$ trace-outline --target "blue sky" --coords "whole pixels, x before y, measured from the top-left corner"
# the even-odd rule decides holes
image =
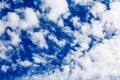
[[[2,0],[0,3],[0,80],[113,80],[120,79],[120,74],[119,70],[120,64],[120,42],[119,44],[120,38],[120,23],[119,25],[120,17],[120,1],[118,0],[28,0]]]

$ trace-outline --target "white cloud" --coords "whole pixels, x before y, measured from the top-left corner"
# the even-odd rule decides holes
[[[6,17],[7,17],[8,21],[5,23],[7,23],[6,26],[9,26],[13,28],[13,29],[17,29],[15,28],[18,27],[20,22],[19,14],[18,16],[15,12],[9,12]]]
[[[6,61],[7,57],[5,53],[7,50],[5,46],[1,40],[0,43],[0,57],[1,59],[5,59]]]
[[[72,73],[69,73],[70,69],[68,69],[67,75],[63,70],[63,73],[58,71],[58,72],[56,71],[55,73],[48,76],[35,75],[34,78],[35,80],[39,77],[41,79],[45,79],[64,80],[68,79],[71,80],[79,80],[80,78],[84,80],[91,79],[93,78],[91,77],[98,76],[100,80],[109,79],[109,75],[111,75],[115,76],[120,75],[119,68],[120,67],[119,62],[119,52],[120,54],[119,47],[120,46],[119,41],[120,41],[119,34],[109,40],[103,38],[104,36],[104,34],[102,32],[105,28],[106,27],[114,29],[117,27],[114,25],[118,25],[118,23],[116,22],[115,24],[115,20],[116,21],[120,21],[118,15],[114,15],[113,13],[119,14],[118,6],[113,9],[113,4],[114,6],[118,4],[118,3],[111,4],[112,6],[111,10],[109,11],[106,10],[105,5],[102,4],[97,2],[93,8],[91,10],[95,17],[100,17],[100,20],[96,20],[92,19],[91,22],[91,24],[87,23],[80,23],[79,25],[83,27],[81,27],[82,31],[82,35],[79,31],[75,31],[75,32],[69,30],[69,29],[63,31],[68,32],[74,34],[75,40],[73,44],[70,45],[75,45],[76,43],[80,43],[81,47],[79,47],[75,50],[77,51],[69,51],[71,52],[67,54],[69,55],[65,58],[66,61],[64,62],[69,62],[71,63],[66,66],[71,67],[72,67],[71,69]],[[85,52],[87,53],[82,57],[79,57],[82,55],[82,51],[86,50],[89,48],[89,44],[91,40],[92,39],[88,38],[88,34],[89,36],[90,34],[94,35],[103,39],[103,43],[95,43],[95,47],[94,45],[89,52]],[[72,64],[71,60],[75,60],[76,63],[79,63],[75,65],[70,65]],[[80,64],[83,68],[83,70],[81,70],[80,66],[77,65]],[[119,25],[117,28],[118,32],[120,30]],[[114,23],[114,24],[111,25],[111,23]],[[110,29],[109,29],[110,31],[112,30]],[[93,59],[94,61],[94,62],[92,61]],[[67,70],[66,67],[65,70]],[[64,73],[65,75],[65,76],[63,75]],[[105,15],[104,17],[102,16]],[[106,24],[107,21],[107,26]],[[112,18],[113,16],[113,20]],[[60,79],[59,77],[60,75]],[[99,9],[100,8],[102,9]],[[108,18],[109,17],[111,18]],[[52,77],[49,77],[50,76]]]
[[[48,48],[48,46],[45,39],[44,35],[45,35],[49,32],[45,31],[41,31],[39,32],[30,32],[31,36],[31,41],[32,39],[33,43],[37,45],[41,48]]]
[[[66,41],[64,40],[59,40],[53,35],[49,35],[48,37],[49,39],[54,41],[55,43],[61,47],[63,47],[65,45]]]
[[[92,1],[94,0],[72,0],[77,4],[84,5],[88,5],[94,2]]]
[[[25,11],[25,19],[30,25],[31,23],[31,27],[33,25],[37,25],[39,21],[35,11],[31,8],[26,8]]]
[[[3,32],[4,34],[5,27],[6,27],[3,21],[1,19],[0,21],[0,36]]]
[[[80,27],[81,29],[77,31],[72,31],[69,27],[65,26],[63,20],[59,17],[63,14],[64,18],[67,18],[69,14],[68,4],[67,4],[66,0],[59,0],[61,1],[55,0],[45,0],[43,5],[43,9],[44,8],[50,7],[50,12],[46,14],[47,18],[55,22],[59,19],[58,24],[63,27],[62,28],[63,32],[64,32],[69,35],[74,37],[74,39],[73,43],[70,43],[71,46],[75,46],[77,44],[81,45],[79,46],[81,47],[75,47],[75,52],[74,50],[70,50],[67,56],[64,60],[64,63],[66,63],[66,65],[62,64],[63,72],[60,71],[56,69],[57,70],[53,73],[49,75],[47,73],[42,75],[41,74],[23,78],[23,80],[31,80],[29,79],[36,80],[69,80],[79,80],[81,76],[83,80],[91,79],[90,78],[96,75],[98,75],[101,79],[102,80],[106,79],[107,76],[112,75],[120,75],[119,69],[120,65],[120,35],[119,37],[120,25],[119,23],[120,19],[120,2],[111,2],[110,5],[110,10],[106,10],[106,9],[105,5],[99,2],[94,2],[92,7],[90,11],[96,19],[98,16],[101,20],[91,19],[91,24],[84,22],[83,23],[79,22],[79,17],[73,17],[71,21],[76,28]],[[6,61],[8,57],[6,56],[5,51],[9,50],[7,46],[11,43],[14,45],[19,45],[17,44],[21,41],[19,37],[21,29],[28,30],[27,32],[30,34],[30,38],[34,44],[38,45],[41,48],[48,48],[48,46],[46,42],[45,37],[50,32],[43,30],[38,31],[40,32],[33,32],[31,29],[35,27],[40,26],[39,23],[39,16],[38,16],[36,11],[35,11],[31,8],[24,8],[23,11],[25,18],[21,19],[19,15],[17,13],[13,12],[9,12],[5,17],[0,20],[0,34],[2,34],[7,26],[9,26],[14,29],[13,32],[9,30],[6,32],[10,35],[11,39],[11,42],[0,41],[0,58],[2,59],[6,59]],[[95,43],[95,45],[87,52],[87,50],[88,50],[90,46],[89,45],[92,39],[87,36],[91,34],[98,37],[103,39],[103,43]],[[118,31],[117,35],[108,40],[104,38],[105,34],[104,36],[103,30],[107,30],[111,33],[114,29]],[[58,40],[56,36],[50,34],[48,38],[52,40],[61,47],[63,47],[67,41],[63,39],[64,40]],[[33,55],[33,59],[36,64],[39,63],[46,63],[47,61],[41,57],[37,55]],[[84,5],[89,5],[94,0],[75,0],[73,1],[77,4]],[[25,67],[31,66],[34,63],[27,60],[23,61],[20,61],[20,64]],[[4,65],[3,65],[1,69],[5,72],[7,71],[8,67]],[[83,57],[83,51],[85,51],[86,53]],[[17,26],[19,27],[17,31],[15,31]],[[2,5],[4,6],[0,7],[1,8],[5,7],[2,3]],[[80,66],[80,64],[83,68],[82,70]],[[73,61],[75,62],[70,62]]]
[[[60,26],[64,26],[64,22],[63,19],[59,19],[58,22],[59,27]]]
[[[10,7],[8,3],[7,5],[7,3],[3,1],[4,2],[0,2],[0,11],[5,8],[9,8]]]
[[[36,54],[34,54],[33,57],[34,62],[37,63],[46,63],[46,60],[38,55]]]
[[[99,2],[95,2],[91,10],[91,12],[95,18],[96,18],[102,15],[102,13],[104,13],[106,9],[106,6],[103,4]]]
[[[67,0],[59,0],[61,1],[55,0],[46,0],[42,1],[46,4],[42,5],[45,6],[42,8],[48,8],[49,7],[50,8],[50,12],[47,14],[47,18],[55,22],[56,22],[59,17],[63,14],[67,13],[69,10],[68,9],[68,5],[66,1]]]
[[[9,67],[10,66],[2,65],[1,70],[5,72],[7,72],[7,71]]]
[[[24,15],[24,19],[21,19],[19,15],[15,12],[8,12],[8,14],[2,18],[1,23],[0,21],[0,25],[3,26],[4,26],[5,29],[6,26],[10,26],[12,29],[16,29],[18,27],[21,29],[25,29],[23,30],[29,29],[34,27],[38,27],[39,23],[38,17],[38,13],[36,12],[31,8],[25,8],[24,10],[22,9],[21,8],[21,12],[24,13],[23,17]],[[2,27],[1,28],[1,31],[4,31],[4,29],[2,29],[4,27]]]
[[[106,9],[105,5],[99,2],[96,2],[94,6],[92,7],[91,12],[94,16],[96,19],[97,17],[100,18],[99,22],[100,21],[99,23],[101,24],[99,24],[102,28],[104,25],[104,28],[108,28],[117,29],[119,30],[119,26],[120,26],[119,22],[120,20],[120,15],[119,17],[120,11],[119,6],[120,2],[114,2],[110,3],[110,10],[106,10]]]
[[[28,67],[32,65],[32,62],[31,62],[27,60],[23,61],[21,61],[20,64],[25,67]]]
[[[111,10],[106,10],[103,4],[101,5],[101,2],[99,5],[101,7],[94,7],[94,11],[92,7],[92,9],[94,16],[96,16],[100,18],[100,20],[96,20],[92,19],[91,22],[91,24],[85,23],[80,23],[82,30],[82,35],[78,32],[74,32],[74,36],[76,36],[76,38],[75,42],[80,42],[80,44],[82,47],[77,48],[77,51],[73,51],[66,59],[68,61],[70,61],[72,59],[79,63],[83,66],[84,69],[82,70],[79,69],[77,66],[73,66],[73,67],[77,67],[75,70],[78,72],[76,72],[74,72],[78,75],[78,74],[82,76],[76,76],[75,77],[74,73],[73,73],[70,75],[74,75],[75,79],[76,80],[77,77],[82,77],[83,79],[84,80],[89,79],[96,75],[97,74],[100,78],[101,80],[106,79],[108,78],[109,80],[109,75],[114,75],[112,76],[119,75],[120,75],[119,70],[120,65],[119,64],[119,52],[120,54],[119,48],[120,44],[119,43],[120,37],[119,39],[119,34],[111,38],[110,40],[104,39],[103,38],[104,36],[103,32],[102,31],[107,28],[110,28],[108,29],[111,33],[113,29],[120,30],[119,24],[118,22],[120,21],[119,18],[119,10],[117,5],[119,4],[118,2],[114,2],[112,3],[111,4]],[[84,51],[86,47],[81,45],[83,44],[87,46],[88,46],[86,49],[88,49],[89,41],[89,40],[88,36],[86,36],[90,34],[94,35],[103,39],[103,40],[103,43],[95,43],[95,47],[94,45],[93,48],[91,48],[90,52],[86,52],[85,56],[81,57],[80,58],[81,52],[83,49]],[[88,38],[88,41],[86,42],[84,41]],[[102,6],[103,5],[103,8],[101,8]],[[91,61],[94,60],[94,62]],[[96,4],[98,5],[98,3]],[[82,39],[83,41],[81,41]],[[79,73],[78,71],[80,71]],[[71,77],[72,80],[72,76]]]
[[[13,32],[12,33],[9,29],[7,32],[8,34],[11,38],[11,43],[14,45],[18,45],[21,41],[20,36],[19,38],[19,33]]]
[[[74,27],[79,28],[80,28],[80,21],[79,17],[75,16],[77,17],[73,17],[71,20],[73,23]]]
[[[120,64],[119,66],[120,61],[119,60],[120,56],[119,53],[120,55],[119,46],[120,46],[119,41],[120,40],[119,36],[114,37],[113,39],[109,40],[105,40],[103,44],[97,45],[92,49],[90,50],[92,51],[88,52],[88,57],[92,58],[92,59],[95,61],[88,66],[92,66],[90,67],[94,66],[93,69],[95,69],[90,72],[93,72],[98,73],[103,76],[110,75],[111,73],[111,75],[113,74],[118,75],[120,74],[119,71]],[[86,69],[90,69],[87,67],[86,65]]]
[[[91,27],[92,25],[91,34],[94,34],[92,35],[96,36],[100,38],[103,38],[104,36],[103,32],[104,28],[104,26],[101,21],[91,20],[91,24],[92,22]]]
[[[20,19],[18,15],[16,13],[12,12],[8,12],[8,14],[1,19],[0,22],[0,27],[1,25],[0,30],[0,36],[3,32],[4,34],[4,32],[7,26],[8,27],[9,26],[10,27],[14,30],[18,29],[16,28],[19,27],[20,23]]]
[[[21,20],[20,25],[21,28],[26,30],[27,29],[31,28],[36,27],[39,25],[39,22],[37,14],[32,8],[26,8],[24,12],[25,16],[24,14],[25,18],[24,20]]]

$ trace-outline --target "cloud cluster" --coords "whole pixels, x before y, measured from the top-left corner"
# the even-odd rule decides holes
[[[74,80],[101,80],[120,79],[119,65],[120,61],[120,42],[119,44],[120,38],[120,23],[119,25],[120,17],[120,8],[119,10],[120,2],[117,0],[111,0],[108,5],[100,0],[99,1],[87,0],[74,0],[69,3],[68,0],[42,0],[40,5],[34,1],[39,8],[38,9],[30,7],[20,8],[15,9],[12,13],[9,11],[6,15],[1,17],[0,22],[0,60],[2,64],[0,66],[0,73],[7,73],[12,68],[13,73],[19,67],[18,71],[21,70],[28,69],[24,77],[18,77],[14,79],[18,80]],[[0,2],[0,11],[5,8],[11,8],[10,4],[6,5],[6,2]],[[86,11],[86,14],[79,13],[81,11]],[[10,65],[2,63],[3,61],[8,62]],[[39,73],[41,72],[37,70],[43,70],[44,73]],[[85,21],[81,21],[82,18],[86,18]],[[45,68],[49,68],[45,71],[44,70]],[[16,57],[18,59],[12,59]],[[17,4],[16,1],[13,2]],[[77,11],[78,13],[73,13]],[[80,9],[77,7],[81,7]],[[109,9],[106,8],[109,7]],[[43,66],[43,68],[40,67]]]

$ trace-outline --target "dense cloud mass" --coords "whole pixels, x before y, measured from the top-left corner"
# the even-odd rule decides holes
[[[0,80],[120,80],[120,22],[120,0],[2,0],[0,3]]]

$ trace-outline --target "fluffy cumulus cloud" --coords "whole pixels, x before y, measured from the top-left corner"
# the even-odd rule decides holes
[[[62,15],[68,12],[69,11],[67,1],[65,0],[57,1],[59,0],[43,0],[44,3],[43,8],[43,9],[47,8],[50,9],[48,13],[47,15],[46,13],[47,18],[51,20],[56,22],[58,18],[59,19],[61,16]]]
[[[120,0],[29,0],[31,1],[23,0],[15,0],[11,1],[7,0],[2,0],[0,3],[0,80],[120,80],[120,74],[119,70],[120,66],[120,23],[119,25],[120,19]]]

